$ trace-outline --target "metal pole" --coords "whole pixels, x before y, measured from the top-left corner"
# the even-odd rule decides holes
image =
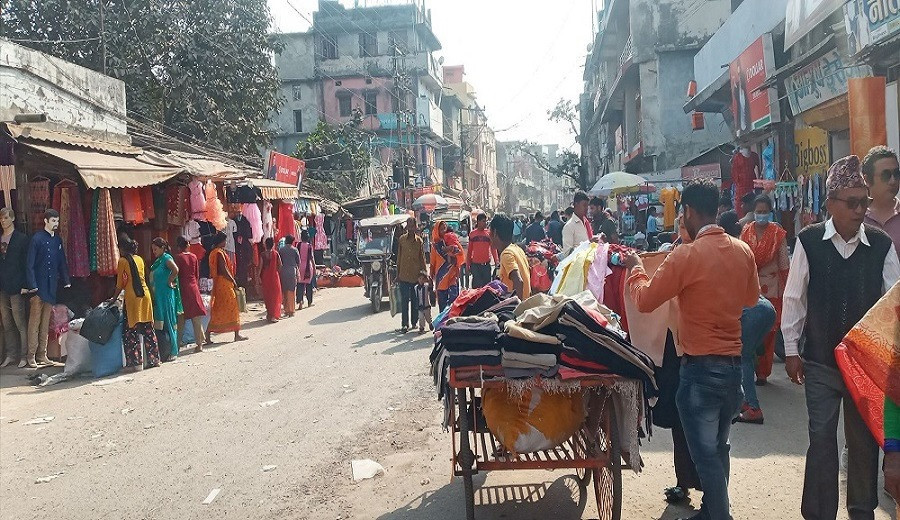
[[[107,74],[107,48],[105,34],[104,2],[101,0],[99,2],[100,28],[100,35],[102,50],[102,71],[104,75]]]

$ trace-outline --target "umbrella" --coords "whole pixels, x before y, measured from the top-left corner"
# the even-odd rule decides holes
[[[424,194],[415,200],[412,205],[412,209],[421,210],[432,211],[436,209],[447,209],[448,203],[444,197],[436,194]]]
[[[641,176],[619,171],[609,173],[600,178],[595,184],[590,191],[590,195],[607,196],[628,193],[650,193],[656,191],[656,187],[652,185],[645,179]]]

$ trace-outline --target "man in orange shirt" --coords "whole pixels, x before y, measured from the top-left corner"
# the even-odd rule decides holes
[[[639,257],[633,254],[625,256],[625,265],[632,270],[626,283],[638,310],[649,313],[671,298],[679,298],[679,340],[684,352],[676,401],[690,453],[696,465],[704,493],[701,511],[691,519],[729,520],[728,484],[729,474],[729,431],[742,403],[741,315],[744,308],[755,306],[759,296],[759,282],[753,254],[747,245],[725,233],[723,229],[715,224],[719,198],[716,186],[709,181],[701,180],[686,187],[680,199],[684,210],[683,223],[692,242],[674,249],[650,279],[646,274]]]
[[[469,235],[469,244],[467,252],[467,262],[469,269],[472,274],[472,289],[483,287],[488,284],[491,278],[491,260],[497,261],[496,256],[492,248],[490,234],[487,229],[487,216],[484,212],[477,214],[476,223],[476,227]]]

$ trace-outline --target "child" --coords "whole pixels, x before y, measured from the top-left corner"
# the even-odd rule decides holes
[[[419,313],[419,332],[423,333],[425,329],[425,324],[427,324],[428,328],[433,331],[431,312],[431,308],[433,305],[433,292],[431,289],[428,277],[426,271],[421,271],[418,278],[418,283],[415,287],[416,304],[418,305]]]

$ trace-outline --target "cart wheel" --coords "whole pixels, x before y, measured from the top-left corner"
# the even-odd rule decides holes
[[[614,409],[611,404],[608,408],[608,419],[598,433],[600,441],[600,448],[609,455],[609,461],[606,466],[593,470],[594,476],[594,487],[600,520],[621,520],[622,487],[621,472],[622,464],[621,449]]]

